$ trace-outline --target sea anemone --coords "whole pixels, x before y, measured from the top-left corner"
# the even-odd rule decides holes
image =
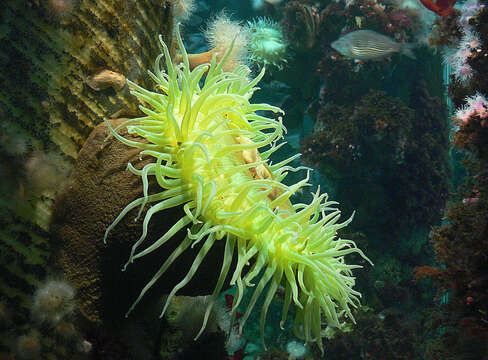
[[[289,187],[280,182],[289,172],[297,170],[288,165],[297,155],[276,164],[269,164],[269,156],[278,148],[277,141],[283,138],[284,129],[281,117],[276,120],[255,112],[262,111],[281,113],[281,109],[267,104],[254,104],[249,101],[264,73],[264,68],[254,80],[248,80],[250,69],[242,65],[228,73],[222,69],[233,48],[228,49],[218,64],[214,55],[210,64],[201,64],[192,70],[178,30],[176,36],[182,55],[183,64],[173,65],[168,48],[160,36],[163,53],[157,57],[151,77],[156,83],[157,92],[150,91],[128,81],[131,92],[144,104],[139,107],[147,116],[128,120],[114,129],[106,122],[112,134],[123,143],[142,150],[140,156],[153,157],[153,161],[140,170],[129,164],[128,169],[143,179],[143,196],[127,205],[106,231],[105,240],[110,232],[130,210],[140,207],[139,216],[146,204],[152,204],[144,216],[141,237],[132,247],[127,265],[161,247],[178,231],[187,228],[187,235],[144,288],[127,314],[131,312],[144,295],[186,249],[199,245],[199,250],[187,275],[171,290],[162,311],[163,316],[175,294],[189,282],[216,241],[225,241],[223,264],[215,288],[207,303],[203,323],[198,336],[203,332],[229,272],[233,257],[237,259],[230,283],[237,286],[231,309],[231,325],[234,321],[246,287],[255,287],[240,324],[241,332],[260,295],[265,293],[260,319],[261,335],[264,345],[264,326],[268,309],[281,283],[286,288],[281,325],[285,322],[291,302],[296,304],[295,333],[307,342],[316,342],[322,350],[322,322],[339,326],[344,317],[354,320],[352,309],[360,305],[360,293],[354,290],[355,279],[351,270],[362,266],[345,264],[345,255],[355,252],[365,257],[352,240],[337,238],[337,231],[347,225],[353,217],[339,224],[340,211],[334,207],[337,203],[327,200],[327,195],[316,191],[310,204],[292,204],[288,198],[307,185],[308,177]],[[155,242],[141,250],[140,246],[146,237],[150,220],[155,213],[182,205],[186,214]],[[162,189],[153,195],[148,192],[148,177],[152,175]],[[117,132],[122,128],[141,137],[141,141],[126,139]],[[161,61],[164,57],[167,72],[161,69]],[[245,268],[252,259],[254,264],[249,269]],[[199,81],[207,73],[201,88]]]
[[[21,335],[21,336],[17,338],[16,345],[16,358],[26,360],[34,359],[38,359],[42,350],[41,345],[40,332],[33,330],[31,332],[25,335]]]
[[[307,355],[308,351],[307,347],[302,343],[295,340],[292,340],[286,344],[286,350],[290,357],[290,359],[301,359],[303,358]]]
[[[284,64],[287,63],[288,46],[285,40],[281,26],[272,20],[267,18],[260,18],[248,23],[247,27],[249,31],[250,37],[249,55],[252,61],[265,66],[271,65],[281,70]]]
[[[465,32],[470,30],[471,26],[468,21],[479,12],[485,5],[480,4],[479,0],[467,0],[460,8],[461,14],[458,20],[458,23],[461,29],[461,31]]]
[[[249,39],[248,33],[245,27],[239,22],[231,20],[229,16],[222,12],[209,22],[204,34],[211,49],[209,51],[199,54],[188,54],[189,65],[191,70],[201,64],[210,63],[214,54],[216,57],[216,62],[219,64],[223,56],[229,48],[232,48],[223,66],[223,71],[232,71],[240,65],[245,64]]]
[[[46,191],[54,191],[58,190],[60,186],[67,178],[69,174],[69,165],[62,156],[54,152],[33,151],[27,158],[24,165],[26,187],[35,194],[39,195]]]
[[[174,16],[177,21],[183,21],[188,20],[193,12],[195,11],[196,7],[195,0],[172,0],[171,2],[173,5]]]
[[[49,280],[37,289],[34,296],[33,305],[31,309],[31,315],[33,319],[39,323],[45,323],[49,325],[56,325],[64,318],[73,313],[75,307],[74,298],[75,292],[72,286],[67,282],[59,280]]]
[[[444,63],[452,67],[452,74],[460,83],[465,84],[472,78],[474,71],[468,61],[472,53],[472,49],[468,47],[464,46],[465,44],[460,43],[457,49],[453,49],[447,50],[447,54],[444,55]]]
[[[474,96],[468,97],[465,99],[466,105],[458,109],[455,113],[455,117],[460,123],[464,124],[468,123],[472,116],[478,116],[482,119],[488,118],[488,100],[481,93],[477,92]]]

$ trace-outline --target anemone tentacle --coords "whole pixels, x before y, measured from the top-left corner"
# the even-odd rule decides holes
[[[315,193],[310,204],[291,204],[290,197],[308,185],[309,171],[303,180],[290,186],[280,183],[288,172],[300,170],[288,165],[297,155],[273,165],[269,163],[269,156],[281,146],[279,142],[286,131],[278,114],[278,121],[255,111],[283,113],[279,108],[266,104],[251,104],[250,99],[264,73],[264,68],[254,80],[248,80],[248,68],[240,66],[232,72],[224,72],[221,67],[227,55],[216,65],[215,54],[210,64],[199,65],[190,71],[187,55],[177,29],[177,38],[183,60],[182,64],[174,65],[166,45],[160,36],[163,53],[157,57],[151,77],[157,83],[153,92],[128,81],[131,93],[141,101],[140,109],[146,116],[128,120],[114,129],[107,124],[114,137],[130,146],[141,149],[141,156],[151,157],[155,160],[139,170],[128,164],[130,172],[142,178],[143,196],[127,205],[106,231],[105,239],[116,224],[131,210],[152,203],[144,217],[141,236],[132,247],[127,265],[161,247],[179,230],[190,227],[186,237],[166,260],[129,309],[128,315],[144,295],[185,250],[204,241],[187,275],[171,290],[161,315],[165,313],[172,296],[189,282],[216,241],[226,241],[222,267],[215,289],[207,306],[200,335],[205,327],[211,310],[228,274],[232,274],[230,283],[238,288],[232,305],[231,316],[234,320],[246,287],[255,287],[240,324],[241,330],[259,298],[264,292],[264,303],[261,312],[261,336],[264,344],[263,330],[268,308],[280,284],[286,288],[280,327],[284,324],[292,302],[297,307],[294,329],[307,342],[316,342],[322,351],[323,321],[339,327],[344,317],[354,320],[352,310],[359,305],[360,294],[352,288],[356,282],[351,270],[361,266],[345,264],[344,257],[351,253],[357,253],[369,261],[351,240],[337,238],[337,231],[348,224],[352,219],[339,223],[340,211],[334,207],[337,203],[329,201],[326,194]],[[143,250],[137,251],[147,235],[149,221],[156,212],[183,205],[185,215],[157,240]],[[118,132],[122,127],[146,140],[142,141],[124,139]],[[149,195],[148,178],[153,176],[163,191]],[[230,269],[233,257],[238,259],[234,270]],[[254,257],[254,264],[246,272],[245,267]],[[167,70],[161,68],[163,57]]]

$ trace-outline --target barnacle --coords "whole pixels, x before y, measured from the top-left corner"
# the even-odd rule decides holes
[[[214,55],[210,63],[198,65],[192,71],[180,35],[175,31],[184,63],[174,66],[167,47],[160,36],[163,53],[157,57],[151,77],[156,83],[157,92],[147,90],[128,80],[132,93],[143,103],[139,107],[147,116],[128,120],[111,131],[114,136],[127,145],[141,149],[141,155],[153,157],[154,161],[139,171],[129,164],[129,169],[143,179],[143,196],[127,205],[106,231],[105,239],[112,228],[132,209],[140,207],[139,216],[146,204],[152,203],[144,218],[141,238],[133,245],[127,264],[150,253],[167,242],[177,231],[187,228],[187,236],[164,262],[159,270],[142,290],[129,312],[134,308],[148,290],[187,248],[203,242],[187,275],[171,290],[161,316],[166,312],[173,296],[189,282],[216,241],[225,241],[224,258],[216,286],[208,302],[200,335],[205,327],[214,304],[229,273],[233,257],[238,258],[229,283],[238,287],[232,306],[232,324],[246,288],[254,286],[254,291],[240,322],[241,332],[261,293],[266,292],[260,318],[262,339],[264,344],[264,324],[269,306],[280,284],[286,288],[281,325],[285,322],[292,301],[298,308],[293,328],[307,342],[317,342],[322,350],[322,321],[339,327],[342,317],[353,319],[351,308],[358,306],[360,294],[352,288],[355,282],[351,270],[361,266],[345,264],[344,256],[351,253],[363,254],[351,240],[337,238],[336,232],[352,220],[339,223],[340,211],[333,207],[337,203],[327,200],[327,194],[315,193],[310,204],[292,204],[289,199],[297,191],[307,185],[308,177],[290,187],[281,183],[289,171],[298,170],[287,165],[299,155],[275,164],[268,163],[269,156],[276,150],[285,130],[280,116],[277,120],[255,113],[262,110],[280,114],[282,109],[266,104],[254,104],[249,101],[257,84],[264,75],[264,68],[254,80],[248,80],[250,70],[242,64],[229,73],[221,70],[232,49],[232,45],[218,64]],[[156,212],[182,205],[186,214],[154,243],[140,251],[140,247],[146,236],[150,219]],[[146,141],[128,140],[117,133],[120,128],[127,128],[129,133],[138,135]],[[148,179],[154,176],[162,190],[158,193],[148,194]],[[166,72],[160,68],[163,57],[167,68]],[[252,258],[254,262],[248,271],[246,267]],[[201,88],[200,83],[205,73],[206,77]]]

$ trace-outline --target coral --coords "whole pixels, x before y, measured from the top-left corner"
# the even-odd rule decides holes
[[[127,265],[161,247],[178,231],[192,224],[187,235],[144,288],[130,309],[129,314],[151,287],[183,252],[203,241],[188,273],[171,291],[162,312],[165,313],[175,293],[189,282],[214,244],[224,239],[225,245],[223,265],[207,308],[200,334],[204,329],[209,315],[228,274],[235,248],[237,252],[237,262],[230,284],[237,284],[237,293],[232,305],[232,319],[234,319],[245,289],[262,273],[240,323],[241,332],[259,297],[268,284],[260,319],[261,337],[264,344],[264,326],[267,311],[282,279],[287,286],[281,321],[286,319],[291,301],[298,307],[294,324],[296,333],[307,342],[316,342],[322,350],[321,334],[322,316],[330,323],[339,326],[342,316],[352,319],[352,308],[359,306],[359,293],[352,289],[355,281],[351,270],[361,266],[344,264],[344,256],[351,253],[363,254],[352,241],[335,237],[337,230],[347,225],[352,219],[337,224],[340,213],[327,198],[325,194],[315,193],[311,204],[291,204],[289,197],[306,184],[309,177],[291,186],[286,186],[280,182],[291,168],[287,166],[296,156],[273,165],[267,163],[268,156],[277,149],[276,141],[282,137],[284,129],[280,121],[254,113],[259,110],[280,113],[280,109],[267,104],[253,104],[248,101],[255,90],[255,86],[264,75],[264,70],[252,81],[248,80],[249,68],[240,66],[231,73],[222,71],[222,66],[231,49],[227,51],[220,63],[203,64],[190,71],[188,58],[178,31],[177,36],[184,63],[174,66],[165,43],[160,39],[164,53],[157,58],[151,78],[158,84],[159,92],[151,92],[129,81],[132,93],[151,108],[141,104],[140,108],[147,116],[128,120],[114,129],[110,127],[113,135],[125,144],[142,150],[141,154],[154,159],[140,171],[129,164],[128,168],[142,179],[144,196],[129,204],[107,229],[105,238],[129,211],[148,204],[153,204],[144,216],[141,238],[133,245]],[[144,249],[139,249],[148,234],[148,224],[155,213],[182,205],[185,213],[171,228],[156,241]],[[123,128],[142,137],[147,141],[128,140],[117,132]],[[148,176],[154,176],[162,191],[149,195]],[[244,274],[244,266],[253,257],[255,264]],[[160,61],[164,57],[168,71],[162,71]],[[198,81],[207,73],[202,89]],[[269,145],[270,149],[261,153],[257,150]]]
[[[268,18],[258,18],[258,19],[248,22],[247,27],[250,35],[249,56],[252,61],[262,66],[268,66],[277,68],[281,70],[288,60],[288,46],[283,34],[283,31],[280,25],[274,21]]]
[[[448,169],[445,162],[447,155],[447,131],[445,121],[445,109],[442,104],[422,92],[413,97],[415,112],[400,101],[380,91],[371,91],[355,104],[341,105],[328,104],[320,109],[314,131],[302,144],[304,159],[308,163],[319,167],[322,173],[335,182],[337,189],[337,196],[348,193],[347,199],[343,198],[342,202],[346,209],[357,209],[359,214],[359,227],[370,226],[385,221],[385,226],[392,226],[398,231],[409,224],[429,224],[437,220],[446,197]],[[376,212],[384,208],[385,214],[380,219],[367,216]],[[421,159],[417,156],[419,149],[432,155]],[[400,217],[396,212],[397,208],[406,209]],[[367,192],[369,199],[374,192],[374,202],[363,197]]]
[[[412,359],[421,359],[417,346],[420,337],[418,332],[419,322],[394,309],[387,309],[378,314],[371,311],[363,311],[359,312],[357,318],[358,326],[352,329],[342,331],[337,329],[333,338],[328,341],[328,360],[373,359],[407,360]]]
[[[444,315],[437,326],[446,328],[446,333],[440,335],[437,341],[442,342],[447,350],[461,358],[466,358],[464,354],[475,351],[479,356],[488,352],[486,345],[488,338],[487,314],[488,310],[487,303],[488,299],[486,270],[486,264],[485,260],[488,255],[488,208],[485,195],[487,189],[485,180],[482,186],[476,186],[482,197],[479,201],[472,203],[454,202],[449,208],[446,214],[447,224],[434,229],[431,236],[438,262],[445,264],[444,275],[439,277],[435,272],[433,276],[439,286],[440,295],[447,293],[449,301],[442,306],[441,310]],[[447,340],[452,337],[457,339],[454,341]]]
[[[462,34],[458,24],[458,20],[460,15],[460,11],[455,8],[453,12],[450,16],[441,18],[437,18],[432,25],[432,28],[428,39],[428,43],[432,46],[453,46],[458,38],[462,37]]]
[[[438,279],[445,277],[446,271],[446,270],[436,266],[419,266],[414,269],[414,273],[413,276],[415,280],[424,279],[422,278],[432,277]]]

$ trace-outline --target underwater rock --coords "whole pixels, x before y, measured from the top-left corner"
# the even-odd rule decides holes
[[[179,233],[163,247],[144,259],[128,266],[125,272],[119,271],[128,259],[131,245],[140,237],[144,212],[138,221],[134,221],[138,210],[131,211],[111,232],[105,246],[103,239],[106,228],[110,225],[125,206],[142,195],[142,183],[139,177],[131,174],[126,168],[129,161],[138,169],[150,161],[139,157],[139,149],[129,148],[112,137],[106,140],[109,132],[105,124],[100,124],[90,135],[79,154],[75,168],[65,187],[61,190],[56,201],[51,229],[53,234],[62,247],[58,260],[68,280],[76,287],[79,309],[83,317],[91,323],[100,324],[106,319],[121,319],[144,286],[161,265],[161,260],[169,256],[187,231]],[[223,248],[217,241],[215,251],[210,252],[197,275],[181,292],[183,296],[207,295],[213,292],[216,273],[220,271]],[[159,297],[174,287],[185,275],[199,250],[198,246],[193,249],[188,249],[159,281],[149,293],[149,300],[152,294]],[[178,211],[167,211],[155,214],[149,225],[147,244],[152,244],[160,235],[165,233],[174,222],[182,216]],[[109,121],[114,126],[120,124],[123,119]],[[120,133],[128,138],[135,138],[127,135],[125,130]]]
[[[46,145],[59,147],[66,155],[75,158],[87,136],[103,117],[122,108],[135,110],[136,106],[128,92],[118,92],[108,89],[97,95],[83,80],[103,69],[109,69],[141,83],[146,81],[146,71],[157,52],[157,35],[162,34],[170,44],[173,22],[172,8],[167,0],[138,2],[123,0],[75,0],[18,1],[9,0],[2,4],[2,22],[5,26],[0,34],[0,51],[8,56],[0,58],[0,67],[13,70],[0,73],[3,84],[0,94],[2,106],[5,110],[5,119],[8,124],[18,124]]]

